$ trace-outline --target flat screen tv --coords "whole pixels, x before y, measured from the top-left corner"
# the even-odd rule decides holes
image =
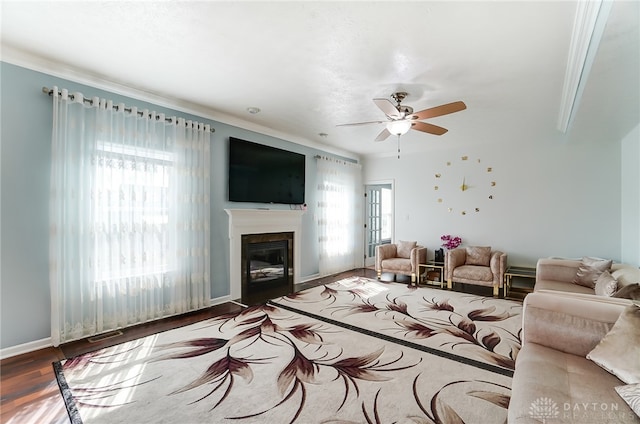
[[[235,138],[229,137],[229,172],[228,185],[229,201],[241,202],[292,204],[304,204],[305,188],[305,155]]]

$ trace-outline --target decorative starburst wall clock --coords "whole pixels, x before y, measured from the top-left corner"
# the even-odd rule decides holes
[[[467,156],[462,156],[456,161],[447,161],[442,170],[435,173],[435,181],[434,190],[436,194],[436,201],[446,207],[449,212],[464,216],[481,211],[483,202],[494,200],[493,190],[497,183],[494,179],[493,168],[484,164],[481,159],[471,159]]]

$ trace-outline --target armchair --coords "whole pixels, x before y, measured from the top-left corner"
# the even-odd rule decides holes
[[[493,287],[493,295],[498,297],[500,288],[503,286],[504,275],[506,270],[507,254],[499,251],[492,251],[490,247],[483,247],[474,246],[470,247],[453,249],[446,252],[445,259],[445,272],[448,288],[451,289],[453,282]]]
[[[398,244],[386,244],[376,246],[375,261],[375,265],[377,273],[377,278],[380,279],[382,272],[386,272],[411,276],[411,284],[416,283],[416,276],[418,272],[418,264],[422,263],[426,263],[427,250],[425,247],[417,245],[417,242],[398,241]]]

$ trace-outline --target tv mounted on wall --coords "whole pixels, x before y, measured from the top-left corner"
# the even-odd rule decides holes
[[[305,155],[284,150],[236,138],[229,137],[229,174],[228,185],[229,201],[240,202],[291,204],[304,204],[305,188]]]

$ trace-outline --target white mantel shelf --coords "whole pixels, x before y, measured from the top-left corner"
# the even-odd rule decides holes
[[[250,209],[224,209],[229,216],[230,262],[230,293],[231,299],[240,299],[241,295],[241,247],[242,235],[282,232],[294,232],[294,245],[294,285],[300,282],[300,259],[301,253],[300,240],[302,225],[302,215],[306,212],[302,210],[251,209]]]

